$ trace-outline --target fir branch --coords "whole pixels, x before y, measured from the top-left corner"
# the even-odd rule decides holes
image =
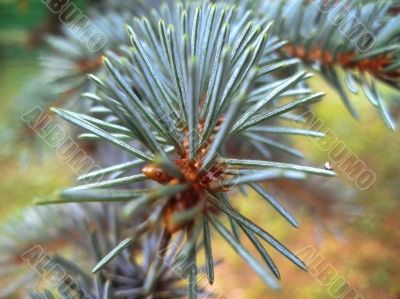
[[[321,72],[322,76],[338,91],[347,108],[354,116],[358,115],[348,97],[346,88],[353,93],[357,92],[354,86],[359,85],[363,90],[369,87],[376,90],[375,82],[369,83],[366,78],[370,77],[379,80],[397,89],[400,89],[399,52],[400,48],[398,40],[400,17],[391,15],[396,6],[395,2],[380,3],[365,3],[361,1],[304,1],[289,0],[266,3],[260,3],[259,9],[267,14],[270,19],[275,21],[275,34],[288,42],[283,48],[283,57],[287,56],[299,58],[306,64]],[[395,123],[391,118],[379,94],[375,93],[371,95],[373,105],[379,112],[386,123],[391,129],[395,129]],[[337,67],[345,71],[347,77],[347,81],[342,80],[336,72]]]
[[[119,256],[141,236],[161,220],[164,233],[172,236],[180,231],[191,232],[180,253],[187,253],[187,261],[196,261],[195,248],[203,228],[209,282],[214,280],[208,220],[227,241],[261,275],[263,280],[276,289],[277,284],[272,275],[279,276],[278,271],[255,235],[260,236],[301,268],[306,268],[299,259],[268,233],[236,212],[225,199],[217,202],[209,194],[223,197],[227,186],[247,184],[285,177],[293,179],[303,178],[303,173],[332,176],[334,172],[302,165],[250,159],[253,157],[226,158],[228,140],[233,137],[243,138],[242,133],[252,142],[260,142],[281,150],[299,155],[295,150],[268,138],[265,134],[291,134],[321,136],[318,132],[272,127],[271,122],[290,115],[298,107],[318,101],[324,95],[300,87],[310,74],[301,71],[286,79],[277,80],[274,73],[296,65],[297,60],[278,60],[274,51],[284,45],[273,39],[269,50],[268,38],[271,25],[265,20],[242,21],[251,16],[226,3],[216,4],[205,2],[199,7],[196,3],[174,4],[170,10],[165,6],[153,12],[153,18],[136,19],[126,28],[133,46],[118,56],[112,55],[104,59],[107,72],[101,77],[89,76],[97,88],[95,94],[87,94],[103,111],[103,117],[114,119],[112,123],[102,119],[59,109],[54,111],[65,119],[97,136],[99,140],[106,140],[139,159],[88,174],[82,178],[96,178],[103,174],[118,176],[134,166],[144,165],[140,174],[109,179],[72,188],[61,194],[61,199],[90,201],[97,197],[100,201],[131,200],[124,208],[123,216],[129,218],[145,208],[150,218],[139,226],[133,228],[132,233],[97,264],[93,271],[98,272]],[[245,234],[256,247],[274,274],[267,272],[238,241],[240,228],[245,229]],[[215,218],[211,205],[215,205],[231,219],[233,235]],[[135,288],[134,292],[147,292],[153,290],[153,283],[158,274],[159,260],[151,265],[151,274],[143,290]],[[275,201],[268,197],[269,202],[293,224],[298,223]],[[193,298],[195,291],[194,268],[189,276],[192,288],[189,293]],[[145,190],[132,188],[131,183],[144,180]],[[135,148],[126,140],[127,135],[135,140]],[[107,189],[115,186],[125,189]],[[254,134],[257,129],[262,135]]]

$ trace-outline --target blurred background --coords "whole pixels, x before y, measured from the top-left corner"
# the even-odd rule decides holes
[[[347,113],[334,91],[316,76],[312,82],[314,89],[327,91],[327,98],[316,106],[316,113],[326,124],[377,176],[376,183],[366,191],[360,191],[339,171],[338,179],[325,179],[303,188],[294,184],[283,184],[271,186],[299,220],[301,226],[296,230],[287,224],[259,198],[253,194],[238,202],[241,211],[270,232],[296,253],[312,249],[314,255],[319,255],[320,267],[329,265],[343,281],[366,298],[400,299],[400,256],[400,182],[400,133],[389,131],[375,111],[361,95],[355,101],[362,117],[358,122]],[[36,156],[32,161],[26,162],[29,150],[35,151],[23,142],[15,142],[14,130],[16,115],[12,107],[24,88],[39,72],[38,57],[43,49],[41,41],[44,33],[56,30],[56,26],[48,12],[40,1],[0,1],[0,128],[1,132],[0,163],[0,215],[2,221],[6,221],[24,207],[29,206],[35,196],[51,193],[58,188],[74,184],[74,175],[63,161],[58,159],[53,149],[48,148],[44,157]],[[277,254],[272,253],[282,273],[282,292],[271,292],[222,239],[215,248],[216,256],[226,261],[217,268],[215,285],[230,298],[343,298],[334,295],[329,279],[323,283],[323,275],[318,276],[317,268],[309,273],[302,272]],[[312,139],[295,137],[292,142],[305,153],[307,159],[315,165],[322,165],[329,160],[327,152],[321,151]],[[400,95],[382,86],[388,96],[396,97]],[[75,2],[84,9],[84,0]]]

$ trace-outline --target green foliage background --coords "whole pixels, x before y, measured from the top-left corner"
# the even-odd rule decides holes
[[[400,260],[397,252],[400,247],[400,218],[398,214],[400,210],[400,169],[399,165],[400,137],[398,132],[390,132],[367,101],[355,99],[362,116],[360,122],[352,119],[337,99],[337,96],[321,79],[315,78],[313,84],[320,90],[328,91],[327,97],[322,103],[317,105],[317,114],[326,121],[326,126],[333,129],[338,136],[377,174],[377,181],[373,187],[367,191],[358,193],[358,201],[364,212],[350,225],[341,225],[343,237],[324,232],[321,242],[316,239],[315,224],[308,211],[296,211],[301,225],[296,233],[264,205],[252,204],[261,202],[249,198],[240,208],[258,223],[269,230],[296,252],[310,245],[315,247],[326,263],[331,265],[356,289],[366,298],[395,299],[400,298]],[[0,129],[4,132],[10,128],[10,105],[26,83],[37,74],[36,59],[39,51],[28,50],[25,43],[28,30],[42,21],[46,14],[41,8],[41,1],[28,1],[27,6],[17,7],[15,3],[8,4],[0,3]],[[3,140],[0,151],[0,215],[3,220],[15,213],[22,207],[30,204],[35,195],[50,193],[59,187],[71,185],[73,176],[66,166],[52,152],[45,160],[24,166],[19,159],[21,148],[10,148]],[[231,260],[216,268],[216,285],[231,298],[334,298],[329,294],[327,286],[322,286],[312,275],[301,272],[280,257],[276,259],[282,270],[282,292],[273,294],[223,241],[216,248],[216,256]],[[298,145],[316,165],[322,165],[327,159],[327,153],[322,152],[310,139],[303,139]],[[387,89],[394,98],[400,96]],[[346,181],[346,177],[339,173],[340,178]]]

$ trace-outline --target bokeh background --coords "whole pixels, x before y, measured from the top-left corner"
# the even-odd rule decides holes
[[[315,89],[326,91],[327,95],[324,101],[316,106],[316,114],[326,122],[326,127],[332,129],[349,148],[377,174],[377,182],[369,189],[360,193],[340,171],[338,179],[325,179],[301,189],[296,185],[283,184],[270,187],[275,189],[277,194],[297,217],[301,225],[297,230],[288,225],[258,197],[251,193],[239,206],[242,212],[264,227],[295,252],[300,252],[306,248],[313,247],[325,265],[331,265],[344,280],[365,298],[394,299],[400,298],[400,149],[400,134],[387,129],[374,110],[360,94],[354,101],[362,116],[359,121],[352,119],[330,87],[317,77],[312,82]],[[29,146],[23,143],[16,143],[12,136],[16,118],[12,106],[28,82],[39,73],[38,58],[42,50],[40,40],[42,32],[49,30],[45,24],[51,24],[48,13],[40,1],[2,1],[0,3],[0,128],[1,132],[0,155],[0,220],[5,221],[32,203],[33,196],[51,193],[58,188],[68,186],[74,182],[74,175],[63,161],[59,160],[50,147],[44,156],[32,158]],[[329,291],[329,287],[321,284],[314,274],[300,271],[276,253],[271,252],[282,272],[282,291],[276,293],[270,291],[254,273],[242,261],[223,240],[219,240],[215,248],[216,256],[226,261],[217,267],[216,284],[219,289],[232,299],[241,298],[336,298]],[[309,138],[293,138],[293,143],[303,150],[307,159],[316,165],[323,165],[329,157]],[[399,98],[399,94],[382,86],[388,97]],[[84,1],[76,1],[84,9]]]

